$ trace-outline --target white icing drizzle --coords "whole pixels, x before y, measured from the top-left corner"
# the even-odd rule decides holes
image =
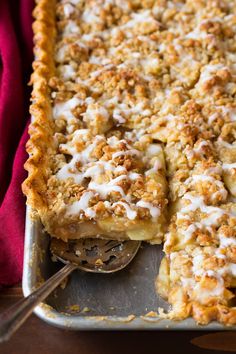
[[[84,22],[89,24],[92,25],[97,23],[101,23],[102,21],[99,16],[99,12],[98,14],[99,8],[95,6],[93,6],[95,7],[90,9],[88,8],[84,10],[81,18]]]
[[[95,182],[91,181],[88,186],[88,188],[97,192],[101,197],[105,199],[109,193],[113,192],[117,192],[126,200],[128,200],[128,196],[126,196],[121,186],[116,185],[116,183],[121,181],[122,180],[127,178],[127,176],[126,175],[122,175],[113,179],[107,183],[99,184]]]
[[[77,5],[81,3],[83,0],[70,0],[68,1],[74,5]]]
[[[128,177],[129,175],[129,179],[133,181],[134,180],[138,179],[141,175],[137,173],[133,172],[129,172]]]
[[[99,116],[103,118],[104,124],[109,120],[109,113],[106,108],[97,104],[91,103],[93,104],[89,104],[87,108],[85,113],[81,114],[83,117],[85,122],[91,122],[95,121],[98,116],[99,118]]]
[[[74,8],[71,4],[67,3],[69,4],[65,4],[64,7],[64,14],[66,18],[69,18],[72,13],[73,15],[74,9]]]
[[[204,152],[203,147],[205,146],[209,146],[209,142],[208,142],[204,140],[202,141],[195,147],[193,149],[194,152],[199,154],[200,152],[200,154]]]
[[[77,25],[75,21],[71,20],[70,19],[64,29],[63,36],[63,37],[67,37],[71,35],[80,35],[81,31],[79,26]]]
[[[125,29],[132,29],[137,26],[139,26],[146,23],[150,23],[159,24],[159,22],[154,19],[152,15],[150,10],[145,10],[139,13],[131,13],[131,18],[126,24],[122,26]]]
[[[84,102],[80,99],[76,97],[74,97],[69,100],[65,102],[55,104],[53,108],[53,118],[55,119],[62,118],[62,117],[68,121],[69,124],[70,120],[75,118],[75,117],[71,111]]]
[[[107,65],[111,63],[111,59],[93,55],[91,55],[89,59],[89,63],[90,63],[98,65],[105,65],[103,66]]]
[[[159,208],[154,206],[152,203],[146,202],[142,200],[141,200],[139,201],[138,201],[136,205],[139,207],[148,209],[150,211],[150,215],[155,219],[160,216],[160,210]]]
[[[222,234],[219,235],[220,244],[220,248],[224,248],[230,246],[236,246],[236,239],[231,237],[227,237]]]
[[[68,178],[73,178],[75,183],[80,184],[81,184],[84,178],[82,174],[77,172],[75,169],[75,165],[77,161],[77,156],[75,156],[70,162],[70,163],[64,165],[57,173],[57,175],[56,175],[59,180],[64,180]]]
[[[95,78],[102,74],[104,72],[113,68],[114,68],[114,65],[112,64],[108,64],[104,65],[102,69],[97,70],[90,73],[90,76],[93,78]]]
[[[204,67],[201,73],[200,78],[198,82],[195,87],[199,92],[200,94],[204,94],[205,92],[206,91],[202,91],[202,87],[213,78],[216,74],[218,70],[228,70],[228,68],[222,64],[220,63],[218,64],[209,64]]]
[[[224,119],[228,117],[230,121],[234,122],[235,120],[236,122],[236,108],[234,107],[221,106],[217,106],[216,108],[217,110],[218,111],[209,116],[208,120],[209,124],[213,123],[213,121],[217,119],[219,116],[223,116]]]
[[[136,218],[137,214],[137,212],[130,207],[127,203],[123,202],[116,202],[112,204],[112,207],[114,207],[118,205],[122,205],[124,208],[126,212],[127,218],[131,220],[134,220]]]
[[[206,226],[211,226],[217,224],[218,220],[224,215],[227,213],[223,210],[217,207],[207,206],[204,202],[204,201],[203,197],[199,196],[194,196],[190,193],[186,193],[183,197],[183,199],[189,200],[190,204],[182,208],[177,214],[177,218],[182,219],[184,218],[186,213],[200,209],[201,212],[206,214],[210,216],[203,218],[202,217],[201,223]]]
[[[236,275],[236,264],[232,263],[231,262],[228,266],[229,271],[233,276],[234,278]]]
[[[156,160],[154,163],[154,166],[150,169],[146,171],[145,170],[145,175],[148,176],[149,176],[156,173],[159,170],[163,169],[163,167],[164,167],[162,162],[160,160]]]
[[[113,118],[120,124],[121,124],[125,123],[128,117],[132,117],[134,118],[138,116],[139,115],[145,117],[145,116],[149,116],[151,114],[151,110],[146,108],[145,107],[145,103],[143,102],[142,101],[132,107],[129,107],[125,102],[119,103],[117,96],[105,101],[104,105],[109,108],[114,107],[113,110]]]
[[[65,144],[60,144],[61,148],[64,148],[65,153],[71,153],[73,156],[72,160],[68,163],[63,166],[57,173],[57,178],[61,180],[68,179],[66,178],[73,177],[75,181],[75,182],[79,184],[82,183],[82,182],[85,177],[85,173],[78,173],[75,166],[79,162],[83,164],[89,163],[93,160],[94,160],[90,155],[93,150],[98,142],[99,141],[103,139],[101,136],[96,136],[93,143],[85,147],[85,149],[80,152],[76,152],[75,148],[72,145],[72,147]],[[72,141],[73,144],[78,138],[81,139],[81,135],[85,134],[84,137],[86,137],[87,130],[77,130],[74,134]]]
[[[209,124],[211,124],[219,117],[219,113],[218,112],[214,112],[216,113],[211,114],[208,119]]]
[[[59,67],[61,75],[65,81],[66,80],[74,79],[76,75],[76,73],[74,69],[71,65],[63,65]]]
[[[222,166],[223,170],[233,172],[232,170],[236,168],[236,163],[223,163]]]
[[[187,185],[194,185],[195,183],[202,182],[211,182],[211,183],[216,185],[219,189],[219,191],[214,193],[211,197],[212,198],[216,197],[219,193],[221,195],[223,199],[226,199],[228,194],[224,186],[223,182],[216,179],[211,176],[210,176],[202,174],[200,175],[194,175],[188,178],[184,183]]]
[[[113,162],[109,162],[100,160],[93,163],[91,163],[91,168],[89,163],[84,169],[83,175],[85,178],[89,177],[94,178],[99,175],[103,174],[107,171],[110,171],[114,173],[123,172],[127,172],[125,167],[121,166],[116,166],[111,163]]]
[[[221,297],[223,294],[225,288],[224,285],[224,281],[221,276],[214,271],[210,270],[206,271],[205,270],[203,277],[207,277],[206,276],[210,277],[215,278],[217,283],[215,287],[213,289],[209,289],[202,285],[201,282],[197,282],[193,289],[195,295],[195,299],[201,303],[205,303],[209,298],[214,297]]]
[[[91,191],[86,191],[81,197],[79,201],[76,201],[67,207],[66,213],[69,215],[76,215],[83,211],[87,217],[92,218],[96,216],[96,215],[95,211],[91,208],[89,208],[89,203],[91,199],[92,198],[94,197],[94,193]]]
[[[235,144],[231,144],[227,142],[220,137],[219,139],[218,137],[218,143],[222,146],[228,149],[235,149],[236,147],[236,145]]]
[[[161,152],[162,154],[162,148],[160,144],[150,144],[147,149],[146,152],[147,156],[149,157],[158,156]]]
[[[193,233],[200,227],[198,226],[202,224],[197,223],[193,223],[195,224],[192,224],[189,226],[188,227],[183,233],[184,233],[184,243],[189,241],[192,240]]]
[[[206,65],[201,73],[201,77],[200,79],[205,82],[206,81],[212,78],[212,74],[213,75],[219,70],[227,68],[222,64],[220,63],[218,64],[210,64]]]
[[[198,276],[202,275],[203,271],[202,266],[204,258],[203,254],[197,254],[199,255],[195,255],[192,260],[192,264],[193,264],[192,268],[193,274],[198,275]]]
[[[112,159],[114,159],[121,156],[132,155],[140,156],[140,152],[139,151],[135,149],[130,149],[132,150],[120,151],[116,152],[112,154]]]
[[[209,34],[208,34],[200,29],[198,26],[197,28],[196,28],[192,31],[188,33],[185,37],[185,38],[189,39],[202,40],[214,37],[213,35]]]
[[[188,145],[185,149],[184,152],[186,155],[187,159],[191,161],[192,158],[197,155],[203,156],[204,154],[204,147],[206,146],[210,146],[208,141],[204,140],[199,142],[191,149]]]

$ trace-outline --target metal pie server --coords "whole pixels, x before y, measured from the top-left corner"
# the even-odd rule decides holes
[[[15,331],[20,327],[33,311],[35,307],[47,297],[68,275],[76,269],[80,269],[87,272],[102,273],[112,273],[120,270],[126,267],[132,260],[135,256],[141,244],[141,241],[120,241],[97,239],[84,239],[72,241],[66,243],[57,239],[52,239],[50,247],[54,259],[62,262],[66,265],[50,278],[41,286],[28,296],[19,301],[1,314],[0,315],[0,342],[8,340]]]

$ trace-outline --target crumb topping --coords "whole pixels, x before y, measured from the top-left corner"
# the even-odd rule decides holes
[[[105,218],[109,216],[122,216],[130,220],[141,219],[158,220],[160,215],[164,213],[167,202],[166,194],[165,166],[162,142],[155,139],[150,132],[151,123],[158,111],[155,90],[159,85],[161,57],[156,53],[157,43],[154,34],[160,32],[161,24],[155,17],[150,6],[139,7],[128,1],[77,1],[58,1],[57,10],[58,36],[55,53],[57,75],[50,80],[53,110],[52,114],[56,129],[54,140],[57,147],[57,153],[52,162],[52,175],[48,182],[48,194],[49,208],[64,210],[67,216],[88,219]],[[54,195],[54,188],[59,188],[61,195]]]
[[[56,67],[55,74],[49,81],[52,109],[53,141],[56,153],[50,157],[50,168],[46,194],[48,209],[51,215],[73,221],[103,221],[109,231],[107,220],[120,220],[125,225],[132,225],[131,240],[142,223],[139,239],[150,239],[148,227],[152,226],[152,240],[160,223],[169,228],[164,238],[164,256],[157,281],[159,294],[167,298],[173,309],[168,315],[175,319],[182,319],[192,315],[197,322],[204,324],[214,319],[229,324],[236,324],[235,294],[236,260],[236,105],[236,1],[218,0],[68,0],[59,0],[56,5],[57,37],[54,56]],[[168,201],[169,222],[164,218]],[[75,229],[75,223],[70,225],[71,230]]]

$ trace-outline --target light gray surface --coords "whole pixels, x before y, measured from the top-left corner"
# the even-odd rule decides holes
[[[158,307],[168,310],[168,304],[162,299],[156,295],[154,283],[159,267],[162,255],[161,246],[152,246],[144,244],[136,257],[128,267],[123,270],[113,274],[94,274],[76,271],[71,275],[65,288],[60,287],[41,305],[36,308],[35,312],[40,318],[53,325],[69,329],[85,330],[92,329],[107,329],[111,330],[120,329],[182,329],[186,330],[207,329],[232,329],[232,327],[224,327],[215,322],[207,326],[197,326],[192,319],[177,322],[168,320],[161,320],[157,318],[142,318],[150,311],[157,311]],[[43,231],[40,223],[31,221],[28,207],[26,219],[25,253],[24,257],[23,290],[25,296],[32,292],[40,281],[51,276],[62,265],[51,261],[49,251],[49,237]],[[78,305],[81,309],[75,313],[71,310],[73,305]],[[83,312],[83,308],[89,308],[90,312]],[[129,315],[135,315],[134,319],[130,320]]]

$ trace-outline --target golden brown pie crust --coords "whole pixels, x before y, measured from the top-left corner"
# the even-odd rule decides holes
[[[54,43],[56,34],[55,25],[55,7],[56,1],[39,0],[34,10],[33,14],[35,21],[33,25],[34,37],[34,50],[35,60],[33,63],[33,72],[30,83],[33,85],[32,98],[32,103],[30,107],[30,111],[33,121],[30,126],[29,130],[30,138],[26,147],[29,157],[25,164],[25,168],[28,172],[28,177],[24,182],[22,186],[24,194],[27,195],[27,201],[33,209],[41,209],[43,213],[46,208],[45,194],[46,190],[47,169],[48,153],[49,149],[53,150],[52,133],[52,123],[49,118],[51,115],[51,107],[49,93],[48,80],[53,76],[55,67],[53,58],[54,48]]]

